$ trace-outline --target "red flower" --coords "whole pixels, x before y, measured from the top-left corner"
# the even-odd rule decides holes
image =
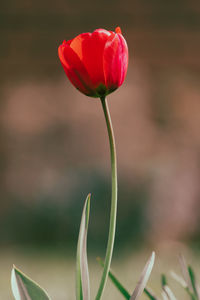
[[[121,29],[117,27],[114,32],[103,29],[98,29],[91,33],[83,33],[71,40],[62,42],[58,49],[58,54],[62,65],[67,76],[73,85],[80,91],[86,95],[93,97],[103,97],[117,89],[124,81],[128,65],[128,48],[125,40],[121,33]]]

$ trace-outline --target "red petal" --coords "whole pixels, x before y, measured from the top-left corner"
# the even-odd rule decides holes
[[[71,42],[70,46],[77,54],[84,65],[90,77],[93,84],[93,87],[96,88],[101,84],[105,84],[104,72],[103,67],[103,54],[105,45],[111,34],[109,31],[102,29],[98,29],[91,33],[85,33],[78,36]]]
[[[128,49],[127,44],[125,40],[121,34],[115,34],[114,37],[108,40],[105,46],[104,53],[104,65],[104,70],[106,85],[109,89],[115,89],[120,86],[123,82],[125,78],[127,70],[128,64]]]
[[[92,83],[89,76],[87,71],[84,66],[79,57],[70,46],[68,42],[64,42],[63,44],[59,46],[58,50],[58,54],[61,62],[66,74],[73,85],[83,93],[87,95],[94,96],[95,92],[92,86]]]
[[[119,26],[115,28],[115,32],[119,34],[122,34],[121,28]]]

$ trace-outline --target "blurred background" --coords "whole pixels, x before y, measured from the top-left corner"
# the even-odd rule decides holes
[[[121,88],[109,96],[109,103],[115,131],[118,155],[119,189],[118,221],[113,267],[132,290],[148,255],[155,248],[158,257],[151,285],[159,290],[154,280],[159,280],[157,274],[168,270],[171,265],[176,266],[176,255],[182,251],[193,261],[199,263],[200,235],[200,116],[200,1],[126,0],[102,1],[59,0],[55,2],[26,0],[9,0],[0,2],[0,29],[1,35],[0,58],[0,141],[0,198],[0,277],[1,297],[5,300],[12,298],[9,286],[10,270],[13,262],[47,289],[54,300],[74,299],[74,269],[76,245],[82,207],[88,192],[92,193],[88,248],[94,278],[99,278],[101,271],[95,260],[96,255],[104,257],[107,237],[110,202],[110,173],[109,150],[105,124],[100,102],[96,99],[89,98],[77,92],[65,76],[57,55],[57,49],[61,41],[71,39],[80,33],[102,28],[113,30],[119,25],[129,45],[130,64],[126,80]],[[122,299],[113,288],[106,290],[107,299]],[[94,291],[98,283],[94,280]]]

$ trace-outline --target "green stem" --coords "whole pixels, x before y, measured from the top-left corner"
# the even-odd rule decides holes
[[[104,290],[108,275],[110,268],[113,251],[115,235],[116,226],[117,204],[117,168],[116,153],[116,149],[113,129],[110,115],[106,99],[105,97],[102,97],[101,100],[103,110],[106,122],[109,140],[110,146],[111,165],[112,175],[112,196],[111,201],[110,222],[109,233],[108,238],[106,254],[104,264],[104,268],[96,298],[96,300],[100,300],[101,297]]]

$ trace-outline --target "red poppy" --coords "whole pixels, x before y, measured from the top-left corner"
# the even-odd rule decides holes
[[[103,29],[98,29],[91,33],[83,33],[71,40],[62,42],[58,49],[58,54],[62,65],[67,76],[73,85],[80,91],[86,95],[93,97],[103,97],[117,89],[124,81],[128,65],[128,48],[125,40],[121,33],[121,29],[117,27],[114,32]]]

